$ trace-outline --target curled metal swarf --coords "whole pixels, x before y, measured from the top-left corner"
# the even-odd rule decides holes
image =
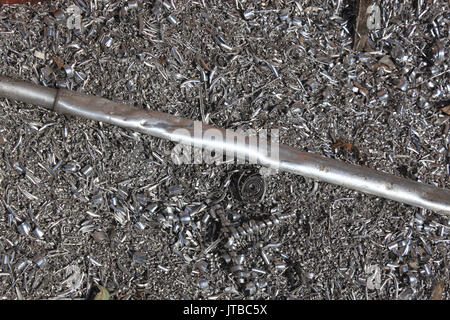
[[[21,81],[16,81],[0,76],[0,97],[6,97],[30,103],[39,104],[60,113],[72,115],[103,122],[138,131],[154,136],[201,148],[212,150],[221,149],[235,153],[238,158],[246,159],[253,157],[262,165],[320,180],[385,198],[432,210],[442,214],[450,215],[450,191],[425,184],[416,182],[364,167],[356,166],[315,154],[297,150],[285,145],[272,145],[280,150],[276,157],[263,153],[256,147],[249,142],[250,138],[236,133],[237,140],[229,141],[224,139],[212,140],[203,134],[208,130],[218,130],[225,138],[227,131],[223,129],[200,123],[201,131],[199,135],[195,135],[195,127],[199,122],[151,110],[138,110],[127,105],[111,101],[103,98],[81,94],[64,89],[55,90]]]

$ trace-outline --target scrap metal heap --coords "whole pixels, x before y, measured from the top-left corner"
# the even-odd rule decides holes
[[[2,198],[0,221],[0,297],[7,299],[40,299],[87,298],[94,287],[107,296],[119,299],[234,299],[448,299],[450,220],[442,215],[289,174],[249,165],[199,165],[175,164],[171,158],[174,143],[101,123],[66,117],[8,99],[0,99],[0,194]],[[208,123],[217,127],[247,129],[280,128],[280,143],[449,189],[450,165],[448,54],[449,4],[445,1],[366,1],[358,6],[349,1],[203,1],[198,3],[155,1],[73,1],[58,1],[30,6],[5,6],[0,8],[0,74],[51,87],[65,88]]]

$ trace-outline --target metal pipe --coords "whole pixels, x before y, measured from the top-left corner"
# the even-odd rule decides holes
[[[12,80],[4,77],[0,77],[0,97],[9,98],[29,103],[41,105],[56,112],[83,117],[89,119],[112,124],[183,144],[211,150],[223,150],[227,155],[232,154],[241,159],[257,159],[259,164],[316,179],[385,198],[428,209],[450,216],[450,190],[442,189],[429,185],[416,182],[364,167],[357,166],[311,153],[300,151],[285,145],[280,145],[260,139],[257,143],[252,143],[252,138],[232,131],[213,127],[200,122],[178,117],[155,111],[138,109],[102,98],[82,94],[63,89],[55,90],[21,81]],[[268,142],[269,152],[264,152],[258,147],[263,142]],[[208,135],[212,131],[216,132],[214,140]],[[226,137],[231,134],[235,136],[232,141]]]
[[[52,109],[54,104],[55,97],[58,90],[40,86],[35,85],[31,83],[20,81],[20,82],[4,77],[0,77],[0,97],[8,98],[24,102],[26,103],[39,105],[44,107],[48,109]]]

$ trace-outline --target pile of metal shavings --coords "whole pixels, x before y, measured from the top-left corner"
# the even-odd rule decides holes
[[[0,298],[5,299],[85,299],[92,288],[110,299],[449,299],[450,221],[438,214],[293,175],[247,165],[174,165],[169,154],[175,144],[101,123],[63,116],[31,105],[0,98]],[[449,3],[445,1],[376,1],[372,4],[365,51],[353,51],[353,37],[356,9],[354,1],[150,1],[119,1],[77,0],[46,3],[30,6],[5,6],[0,8],[0,74],[53,87],[60,87],[206,122],[220,127],[249,129],[278,128],[282,144],[450,189],[449,142],[449,60]],[[250,169],[257,198],[235,197],[231,176]],[[69,6],[76,5],[81,13],[81,29],[67,27],[74,11]]]

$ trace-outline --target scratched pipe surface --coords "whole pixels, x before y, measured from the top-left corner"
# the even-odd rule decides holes
[[[52,89],[21,81],[0,77],[0,97],[12,99],[32,104],[36,104],[60,113],[78,116],[131,129],[157,137],[208,150],[223,150],[223,154],[233,154],[240,159],[256,159],[262,165],[301,175],[407,204],[432,210],[436,212],[450,216],[450,190],[442,189],[429,185],[412,181],[367,168],[349,164],[312,153],[303,152],[285,145],[271,144],[267,149],[274,150],[278,147],[278,154],[259,150],[257,144],[249,142],[249,138],[239,134],[235,134],[236,138],[231,142],[225,138],[225,133],[231,134],[229,130],[217,128],[194,121],[155,111],[137,109],[127,105],[118,103],[102,98],[77,93],[64,89]],[[222,135],[225,139],[211,139],[203,135],[208,130],[215,130]],[[200,128],[200,132],[193,129]]]

